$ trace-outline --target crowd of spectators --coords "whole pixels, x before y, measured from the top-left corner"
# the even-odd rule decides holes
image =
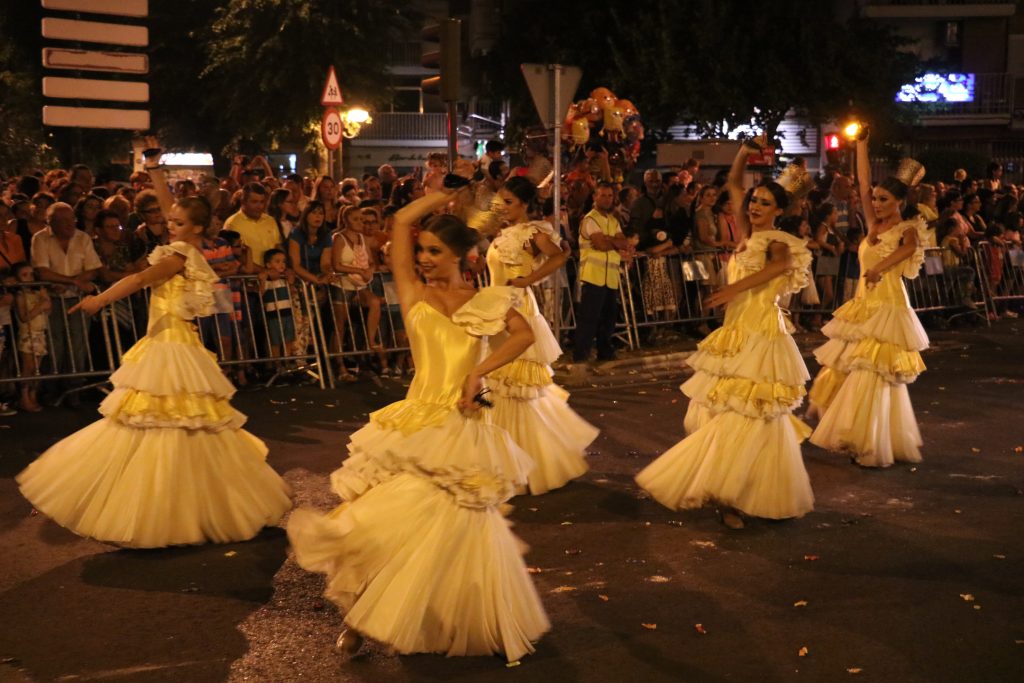
[[[403,376],[413,371],[407,354],[391,351],[406,344],[387,266],[391,216],[411,200],[440,188],[447,165],[445,154],[433,153],[424,166],[400,175],[389,163],[357,177],[336,178],[326,175],[277,174],[264,157],[236,157],[228,175],[177,179],[172,190],[177,197],[203,196],[213,208],[214,221],[204,243],[204,256],[220,276],[250,275],[251,284],[222,279],[215,290],[216,314],[199,322],[204,338],[227,360],[254,352],[238,342],[238,330],[256,308],[276,323],[266,353],[275,356],[301,355],[309,344],[310,324],[293,304],[296,283],[306,282],[315,291],[339,379],[356,382],[360,365],[340,356],[346,350],[364,351],[378,377]],[[52,393],[63,394],[84,380],[76,376],[98,367],[95,332],[83,316],[66,316],[66,310],[85,295],[146,267],[148,253],[168,240],[167,227],[148,174],[138,170],[125,183],[96,177],[89,167],[80,165],[8,178],[0,188],[0,354],[0,377],[59,373],[63,381]],[[726,173],[709,171],[693,160],[676,169],[648,169],[634,178],[613,179],[601,143],[588,143],[572,160],[562,180],[563,209],[556,220],[551,200],[550,163],[539,153],[510,159],[495,139],[478,161],[468,221],[481,229],[481,245],[466,277],[483,274],[487,237],[500,226],[500,213],[491,209],[498,191],[510,176],[525,176],[541,187],[536,217],[559,222],[566,249],[579,253],[581,226],[595,208],[594,197],[607,191],[609,198],[600,200],[625,237],[612,247],[628,266],[640,255],[642,292],[637,303],[649,316],[671,315],[721,282],[730,251],[742,243],[728,194],[722,191]],[[1004,180],[1000,164],[991,164],[985,177],[977,180],[958,170],[951,179],[919,185],[910,204],[929,223],[929,247],[942,248],[943,267],[967,281],[986,277],[988,286],[998,290],[1005,260],[1020,257],[1023,187]],[[827,310],[850,295],[859,276],[855,251],[867,233],[853,178],[829,168],[816,176],[813,189],[799,200],[780,226],[805,237],[816,256],[813,287],[791,303],[810,312],[793,320],[816,328]],[[10,415],[12,401],[27,412],[42,409],[38,382],[24,381],[0,411]],[[143,300],[114,310],[115,318],[136,330],[145,326]],[[689,289],[664,264],[670,256],[687,262],[698,283]],[[977,274],[970,248],[986,243],[984,272]],[[571,294],[579,278],[571,264],[559,281]],[[715,321],[705,319],[687,329],[704,335]],[[249,381],[243,364],[232,373],[239,384]],[[1010,305],[998,313],[1016,317],[1019,309]]]

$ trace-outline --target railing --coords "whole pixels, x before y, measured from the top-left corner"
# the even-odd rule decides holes
[[[387,140],[391,141],[412,140],[434,140],[442,142],[446,139],[447,116],[442,113],[427,113],[383,112],[373,114],[373,123],[363,128],[357,140]]]
[[[257,277],[249,275],[225,278],[229,287],[216,296],[217,312],[194,322],[199,340],[216,355],[218,364],[238,382],[254,372],[268,386],[289,375],[309,375],[323,387],[353,379],[354,366],[374,367],[374,373],[410,374],[413,368],[396,294],[388,273],[376,273],[369,287],[357,291],[334,285],[311,285],[297,280],[287,291],[288,316],[267,309]],[[107,306],[95,316],[67,312],[80,298],[63,297],[56,286],[48,294],[49,306],[35,322],[18,318],[19,303],[34,305],[42,299],[43,283],[8,285],[7,290],[16,296],[11,323],[1,324],[12,358],[13,375],[0,376],[0,383],[67,379],[65,394],[105,384],[110,373],[120,366],[127,348],[143,337],[149,321],[147,293],[142,292]],[[723,309],[707,310],[702,301],[723,282],[724,268],[732,254],[723,249],[661,256],[639,255],[621,265],[619,316],[615,331],[622,344],[632,349],[661,328],[697,327],[723,315]],[[960,256],[946,248],[927,248],[919,277],[905,281],[909,303],[915,311],[949,320],[970,315],[986,323],[1007,308],[1024,313],[1024,252],[1020,248],[982,241]],[[855,295],[861,273],[850,260],[828,269],[819,257],[811,286],[778,302],[796,325],[803,317],[824,317]],[[578,315],[578,263],[571,259],[566,268],[533,287],[538,307],[566,349]],[[479,286],[487,285],[486,274],[477,277]]]

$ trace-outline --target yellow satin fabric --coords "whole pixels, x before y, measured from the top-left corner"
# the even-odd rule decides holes
[[[187,393],[163,396],[157,396],[129,388],[114,413],[107,416],[113,418],[127,418],[131,419],[144,417],[163,422],[201,419],[209,423],[219,423],[234,416],[234,410],[227,399],[206,395]]]
[[[480,339],[469,334],[445,315],[425,302],[421,300],[411,308],[405,321],[416,371],[405,400],[391,405],[370,415],[370,419],[381,426],[406,432],[441,423],[460,399],[464,380],[479,360],[481,349]]]

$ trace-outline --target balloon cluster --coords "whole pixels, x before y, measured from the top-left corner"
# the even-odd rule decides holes
[[[589,97],[570,105],[562,125],[562,137],[573,152],[593,139],[600,140],[608,151],[610,165],[621,174],[633,168],[639,155],[640,141],[644,139],[644,129],[639,112],[632,102],[626,99],[618,99],[612,91],[604,87],[599,87],[592,90]]]

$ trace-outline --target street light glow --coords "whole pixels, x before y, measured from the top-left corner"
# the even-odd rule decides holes
[[[353,123],[360,124],[360,125],[368,122],[370,118],[370,115],[368,111],[359,107],[358,107],[347,110],[345,119],[346,118]]]
[[[860,123],[856,121],[852,121],[845,126],[843,130],[844,136],[851,140],[856,139],[860,132],[862,127]]]

